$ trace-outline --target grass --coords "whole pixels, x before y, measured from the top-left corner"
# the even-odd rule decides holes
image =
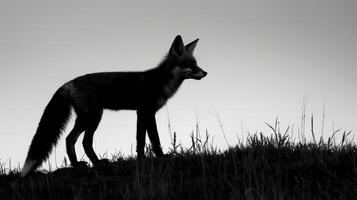
[[[120,199],[327,199],[355,199],[357,195],[357,173],[356,162],[357,148],[352,142],[347,140],[349,132],[342,132],[342,139],[340,143],[335,142],[334,137],[340,130],[335,131],[332,136],[325,141],[315,139],[310,142],[292,142],[288,135],[288,128],[281,133],[277,120],[274,125],[267,124],[274,133],[270,136],[265,136],[261,133],[248,136],[246,144],[241,143],[224,151],[220,151],[209,144],[209,137],[207,133],[202,137],[197,133],[191,135],[192,144],[190,148],[184,148],[178,144],[174,133],[169,157],[161,158],[152,157],[152,152],[148,149],[146,159],[137,160],[133,157],[125,158],[119,155],[114,155],[111,164],[99,167],[80,168],[76,169],[65,167],[49,173],[37,172],[25,179],[19,178],[18,169],[9,171],[2,165],[0,172],[0,199]]]

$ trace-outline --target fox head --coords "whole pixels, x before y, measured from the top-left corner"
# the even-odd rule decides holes
[[[199,80],[206,76],[207,72],[200,68],[197,64],[196,60],[193,55],[193,52],[196,46],[199,39],[197,39],[186,45],[185,46],[180,35],[177,35],[173,42],[169,51],[168,56],[171,61],[170,67],[170,71],[175,75],[173,76],[178,76],[182,78],[183,79],[194,79]]]

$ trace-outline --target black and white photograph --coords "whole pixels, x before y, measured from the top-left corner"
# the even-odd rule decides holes
[[[1,0],[0,8],[0,200],[79,199],[93,200],[122,199],[158,200],[163,199],[213,199],[261,200],[292,199],[357,199],[357,189],[357,57],[357,1],[307,0],[194,0],[167,1],[85,0]]]

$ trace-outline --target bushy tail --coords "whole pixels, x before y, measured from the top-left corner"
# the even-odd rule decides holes
[[[67,98],[67,95],[62,87],[56,91],[56,92],[46,107],[39,123],[39,125],[30,145],[27,157],[21,173],[21,177],[24,177],[41,165],[43,161],[47,159],[53,147],[57,142],[59,138],[61,133],[65,126],[70,114],[70,104]]]

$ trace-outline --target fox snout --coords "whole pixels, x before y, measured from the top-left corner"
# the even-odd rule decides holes
[[[207,74],[207,72],[197,66],[194,70],[190,68],[183,69],[182,72],[184,78],[187,79],[192,79],[199,80],[206,76]]]
[[[199,72],[193,74],[193,79],[199,80],[203,78],[207,75],[207,72],[201,69],[198,71]]]
[[[201,68],[197,66],[194,68],[182,68],[178,66],[179,67],[175,67],[172,72],[174,75],[174,76],[178,77],[180,76],[184,79],[192,79],[199,80],[206,76],[207,74],[207,72],[202,69]]]
[[[194,71],[191,75],[190,79],[191,78],[198,80],[202,79],[203,78],[207,75],[207,72],[202,69],[201,68],[197,66]]]

